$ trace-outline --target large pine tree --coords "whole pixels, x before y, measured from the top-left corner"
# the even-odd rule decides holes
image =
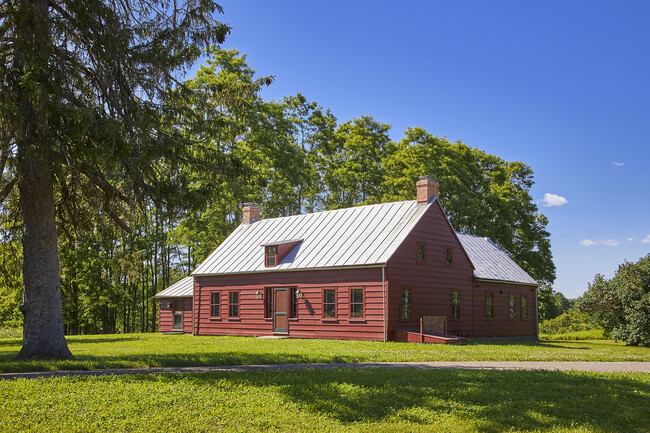
[[[80,182],[93,185],[92,200],[101,203],[99,210],[127,230],[119,214],[124,205],[160,190],[155,168],[158,162],[177,159],[184,152],[183,141],[165,121],[173,117],[164,103],[167,92],[176,86],[177,80],[211,43],[222,43],[230,28],[213,18],[222,8],[210,0],[8,0],[0,2],[0,151],[4,174],[0,186],[0,203],[16,184],[19,191],[23,236],[23,288],[24,339],[18,358],[72,358],[64,338],[57,245],[56,206],[68,204],[71,210],[85,188],[78,188]],[[60,190],[61,199],[55,203],[55,189]]]

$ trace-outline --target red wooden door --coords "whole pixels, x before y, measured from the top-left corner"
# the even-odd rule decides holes
[[[287,322],[287,288],[274,288],[274,332],[279,333],[288,333]]]

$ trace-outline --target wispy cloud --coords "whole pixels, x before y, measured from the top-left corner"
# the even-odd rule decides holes
[[[542,202],[545,207],[562,206],[567,204],[568,200],[564,197],[555,194],[549,193],[545,193]]]
[[[646,237],[642,239],[641,242],[646,244],[650,244],[650,234],[649,234],[645,236]]]
[[[616,167],[621,167],[625,165],[625,163],[623,162],[618,162],[614,161],[613,160],[612,165]]]
[[[628,242],[633,242],[634,240],[634,238],[630,237],[628,238],[627,239]]]
[[[601,245],[614,247],[612,246],[617,246],[621,243],[618,241],[613,239],[609,239],[599,240],[595,241],[590,239],[583,239],[583,240],[579,242],[579,245],[587,247]],[[650,243],[650,234],[648,237],[648,243]]]

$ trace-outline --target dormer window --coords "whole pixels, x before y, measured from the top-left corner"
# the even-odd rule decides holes
[[[278,246],[276,245],[272,245],[270,246],[266,246],[265,249],[265,263],[266,267],[275,267],[277,264]]]

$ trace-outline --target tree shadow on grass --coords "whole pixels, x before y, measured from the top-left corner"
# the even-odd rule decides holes
[[[209,386],[216,378],[226,378],[233,386],[272,387],[302,409],[316,415],[325,414],[343,423],[395,421],[405,421],[426,427],[442,416],[450,416],[476,425],[477,430],[491,432],[510,430],[544,430],[559,427],[583,428],[614,432],[647,432],[650,415],[650,384],[624,375],[588,374],[530,371],[487,371],[396,369],[365,369],[311,370],[285,372],[212,373],[192,376],[192,380]]]

